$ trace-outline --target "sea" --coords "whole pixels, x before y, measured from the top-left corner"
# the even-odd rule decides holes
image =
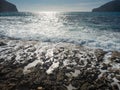
[[[34,40],[43,42],[60,43],[70,43],[84,46],[92,48],[98,48],[106,50],[115,50],[120,51],[120,12],[95,12],[37,12],[31,13],[33,12],[20,12],[16,13],[0,13],[0,38],[6,38],[20,40]]]

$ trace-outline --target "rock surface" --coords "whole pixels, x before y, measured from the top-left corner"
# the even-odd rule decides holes
[[[120,90],[120,53],[116,51],[110,52],[106,52],[100,49],[95,49],[95,50],[72,44],[66,43],[46,43],[34,41],[9,40],[1,39],[0,42],[5,44],[0,46],[0,90]]]
[[[92,12],[120,12],[120,0],[114,0],[112,1],[107,3],[99,7],[92,10]]]
[[[15,5],[5,0],[0,0],[0,12],[17,12],[18,11]]]

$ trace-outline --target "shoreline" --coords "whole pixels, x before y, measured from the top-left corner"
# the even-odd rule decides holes
[[[68,43],[51,43],[36,41],[13,40],[5,39],[0,39],[0,76],[1,74],[0,81],[0,89],[3,90],[56,90],[99,90],[119,90],[120,88],[120,52],[116,51],[105,51],[101,49],[93,49],[82,46],[77,45]]]

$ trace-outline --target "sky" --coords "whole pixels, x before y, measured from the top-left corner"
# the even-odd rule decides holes
[[[32,11],[30,12],[34,11],[32,12],[47,11],[91,11],[92,9],[100,6],[107,2],[112,1],[110,0],[6,0],[8,1],[15,4],[17,7],[19,11]]]

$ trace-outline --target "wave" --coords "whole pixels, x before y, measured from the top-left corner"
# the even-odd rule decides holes
[[[100,48],[108,50],[120,50],[120,13],[93,13],[87,12],[89,13],[73,12],[64,12],[60,13],[50,12],[35,13],[25,12],[20,12],[18,13],[0,13],[0,37],[3,38],[17,39],[28,40],[36,40],[46,42],[50,42],[55,43],[59,42],[72,43],[86,46],[96,48]]]

